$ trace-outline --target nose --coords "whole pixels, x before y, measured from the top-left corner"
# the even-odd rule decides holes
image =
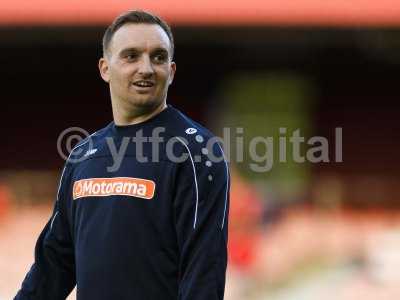
[[[147,77],[151,77],[154,73],[154,70],[152,65],[150,57],[147,55],[142,55],[142,56],[139,63],[138,69],[138,73],[144,77],[149,78]]]

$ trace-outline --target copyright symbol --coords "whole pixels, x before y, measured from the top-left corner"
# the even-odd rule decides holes
[[[67,160],[75,146],[84,139],[91,135],[85,130],[79,127],[71,127],[62,131],[58,137],[57,142],[57,149],[58,153],[62,159]],[[81,158],[70,158],[69,161],[73,163],[82,161],[84,159],[84,155],[80,155],[85,147],[81,147],[74,151],[74,155]],[[89,149],[92,147],[92,142],[90,138],[88,141]]]

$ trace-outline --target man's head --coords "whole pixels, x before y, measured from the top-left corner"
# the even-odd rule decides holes
[[[103,56],[99,62],[100,73],[103,79],[109,83],[113,108],[125,113],[134,112],[147,112],[164,104],[166,100],[167,92],[175,74],[176,66],[173,61],[174,43],[170,28],[163,20],[147,12],[139,11],[129,11],[116,18],[106,31],[103,38]]]

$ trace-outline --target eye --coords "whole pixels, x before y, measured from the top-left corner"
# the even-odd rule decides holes
[[[166,62],[168,58],[167,54],[163,53],[159,53],[153,56],[153,60],[157,63],[162,63]]]
[[[138,55],[139,54],[134,53],[130,53],[126,55],[125,58],[125,59],[129,61],[133,61],[133,60],[137,59]]]

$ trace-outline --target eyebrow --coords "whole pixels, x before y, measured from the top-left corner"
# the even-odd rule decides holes
[[[139,48],[131,47],[130,48],[126,48],[120,51],[119,55],[122,56],[125,54],[130,53],[139,53],[143,52],[143,50]],[[162,47],[156,47],[156,48],[151,50],[151,53],[164,53],[169,54],[168,50],[166,48]]]

